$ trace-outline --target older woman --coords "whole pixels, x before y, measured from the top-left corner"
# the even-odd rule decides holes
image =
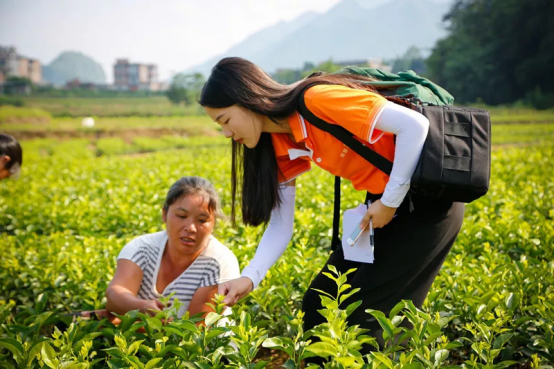
[[[193,315],[200,312],[206,313],[212,310],[207,305],[217,292],[218,284],[240,277],[239,265],[236,256],[212,235],[216,219],[221,217],[218,195],[209,181],[198,177],[183,177],[173,184],[168,193],[162,211],[162,217],[166,227],[165,231],[140,236],[128,243],[121,251],[118,257],[116,272],[106,292],[107,302],[107,310],[121,314],[137,309],[146,312],[161,310],[166,306],[159,299],[174,293],[173,298],[178,298],[182,305],[178,312],[178,316],[182,316],[187,310]]]

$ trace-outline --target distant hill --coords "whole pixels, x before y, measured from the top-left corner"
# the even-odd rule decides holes
[[[376,1],[373,7],[369,0],[343,0],[324,14],[311,12],[304,14],[290,22],[283,22],[260,31],[220,55],[202,64],[189,69],[187,73],[200,72],[206,75],[219,59],[225,56],[239,56],[250,60],[259,65],[270,74],[279,68],[301,68],[306,61],[317,63],[331,59],[338,61],[365,59],[373,57],[394,58],[402,56],[412,45],[424,50],[431,48],[437,40],[446,34],[441,25],[442,18],[449,8],[449,3],[443,0],[439,2],[428,0],[404,0]]]
[[[90,57],[78,52],[67,51],[62,53],[54,60],[50,64],[43,66],[42,74],[45,81],[55,85],[62,85],[76,78],[83,82],[87,82],[99,84],[106,84],[106,76],[104,71],[100,64],[95,61]]]
[[[193,72],[199,72],[207,76],[210,72],[211,68],[222,58],[226,56],[241,56],[255,61],[265,54],[268,48],[280,42],[285,37],[293,33],[300,28],[308,24],[315,19],[320,16],[320,13],[314,12],[306,12],[293,20],[288,22],[282,21],[272,26],[265,28],[249,37],[240,43],[231,48],[224,53],[216,56],[198,66],[189,69],[186,73]]]

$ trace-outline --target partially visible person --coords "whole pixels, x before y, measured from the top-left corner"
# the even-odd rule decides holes
[[[15,138],[6,134],[0,133],[0,180],[8,178],[18,178],[22,164],[23,154],[21,146]]]
[[[212,184],[203,178],[190,176],[181,178],[171,186],[162,209],[162,217],[166,227],[165,231],[139,236],[125,246],[118,255],[116,272],[106,292],[107,301],[106,310],[120,314],[137,309],[144,312],[154,313],[167,307],[159,299],[174,293],[173,298],[178,298],[182,305],[177,313],[180,318],[187,310],[191,315],[213,311],[208,305],[217,292],[218,284],[240,277],[239,263],[233,252],[216,239],[212,234],[217,219],[222,217],[218,196]]]

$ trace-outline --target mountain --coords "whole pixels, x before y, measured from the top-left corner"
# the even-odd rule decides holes
[[[211,68],[222,58],[226,56],[242,56],[251,60],[259,59],[258,55],[265,55],[266,48],[277,43],[287,36],[316,19],[321,14],[316,12],[306,12],[289,22],[282,21],[272,26],[265,28],[250,36],[240,43],[234,46],[225,52],[214,57],[203,63],[188,70],[187,73],[195,72],[199,72],[205,75],[209,75]]]
[[[76,78],[83,82],[89,82],[99,84],[106,84],[106,76],[104,71],[100,64],[95,61],[90,57],[78,52],[67,51],[62,53],[54,60],[50,64],[43,66],[42,74],[45,81],[55,85],[62,85]]]
[[[290,22],[283,22],[260,31],[222,54],[198,66],[189,69],[187,73],[198,71],[204,74],[209,74],[209,70],[224,56],[239,56],[251,60],[271,74],[278,68],[301,68],[306,61],[317,63],[332,59],[336,61],[367,59],[372,57],[393,58],[403,55],[412,45],[424,50],[431,48],[437,40],[447,34],[441,25],[442,19],[451,5],[447,1],[419,0],[343,0],[323,14],[311,13],[303,15]]]

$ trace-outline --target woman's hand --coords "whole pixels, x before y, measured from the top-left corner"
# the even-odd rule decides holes
[[[251,279],[247,277],[240,277],[240,278],[231,280],[223,283],[219,284],[218,289],[218,294],[227,296],[222,302],[228,306],[232,306],[237,303],[238,300],[244,297],[250,293],[253,289],[253,283]]]
[[[381,228],[388,224],[393,218],[397,208],[386,207],[388,206],[383,205],[381,201],[377,200],[371,204],[363,218],[360,224],[360,228],[363,229],[367,227],[371,218],[372,220],[373,228]]]
[[[154,299],[152,300],[144,300],[144,303],[140,309],[141,312],[146,313],[151,315],[155,315],[166,307],[160,300]]]

